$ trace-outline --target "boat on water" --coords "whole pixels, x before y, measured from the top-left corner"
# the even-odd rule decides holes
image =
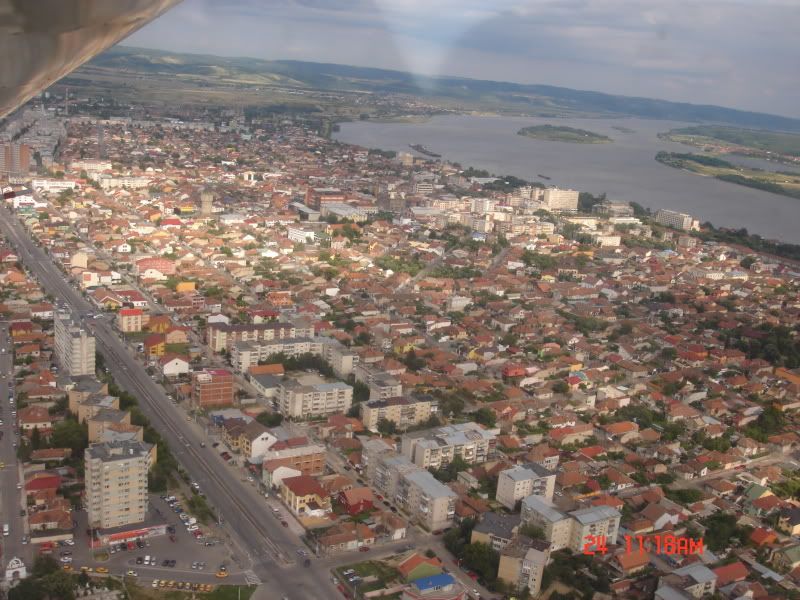
[[[410,148],[421,154],[425,155],[432,158],[440,158],[441,155],[432,151],[428,149],[424,146],[420,144],[410,144]]]

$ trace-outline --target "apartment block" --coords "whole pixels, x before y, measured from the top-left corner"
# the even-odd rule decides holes
[[[346,384],[338,381],[330,382],[315,374],[306,374],[296,378],[288,378],[281,381],[278,388],[277,401],[280,412],[286,417],[298,419],[305,419],[332,414],[347,412],[352,404],[353,388]]]
[[[139,441],[126,441],[94,444],[84,451],[85,471],[85,489],[88,520],[91,527],[106,529],[139,523],[145,521],[148,494],[147,487],[147,474],[155,459],[155,446]]]
[[[191,399],[195,406],[204,407],[231,406],[234,400],[234,382],[232,373],[224,369],[208,369],[192,373],[191,394]]]
[[[365,427],[373,431],[377,431],[378,423],[382,418],[394,422],[399,430],[404,430],[410,427],[427,421],[431,415],[436,413],[438,409],[438,403],[433,397],[426,395],[413,395],[409,397],[399,397],[375,400],[371,400],[360,405],[361,418]]]
[[[391,499],[415,521],[431,531],[442,529],[451,525],[453,520],[457,495],[448,487],[437,480],[426,470],[414,464],[407,458],[398,454],[382,440],[366,440],[362,452],[362,461],[365,467],[364,472],[375,488],[385,496]]]
[[[543,190],[541,197],[542,207],[546,210],[553,212],[576,212],[578,207],[579,191],[568,189],[561,189],[553,187]]]
[[[358,355],[335,340],[321,337],[299,337],[281,338],[257,341],[236,341],[230,347],[231,363],[237,371],[244,372],[273,355],[282,353],[292,357],[304,354],[311,354],[319,356],[329,363],[336,374],[341,377],[345,377],[353,372],[354,367],[358,362]]]
[[[496,444],[496,436],[476,423],[468,422],[461,424],[444,426],[403,435],[401,448],[402,454],[407,457],[415,464],[426,469],[430,468],[437,469],[450,463],[458,455],[469,464],[486,462],[493,451]]]
[[[280,465],[299,470],[302,474],[316,477],[323,474],[325,469],[325,464],[326,450],[324,446],[316,444],[311,444],[302,446],[285,448],[278,450],[269,450],[262,455],[264,465],[269,464]]]
[[[691,215],[670,210],[665,209],[661,209],[656,212],[655,219],[657,223],[670,227],[686,231],[697,228],[700,224]]]
[[[498,578],[514,588],[518,592],[527,588],[530,598],[536,598],[540,594],[544,571],[550,559],[550,545],[547,541],[539,540],[530,540],[526,538],[521,538],[502,548],[500,552],[500,560],[498,570]]]
[[[559,510],[549,501],[539,496],[533,495],[523,499],[521,507],[521,519],[523,523],[532,524],[542,529],[551,545],[551,551],[569,548],[574,552],[582,552],[585,546],[593,538],[602,538],[608,546],[616,543],[621,517],[619,511],[608,506],[597,506],[564,513]]]
[[[56,359],[66,373],[72,377],[86,375],[95,376],[95,354],[96,348],[94,336],[88,330],[73,319],[69,312],[59,312],[54,320],[54,342]]]
[[[548,500],[552,499],[555,487],[556,474],[536,463],[530,463],[525,465],[519,465],[501,472],[498,477],[496,499],[508,509],[514,510],[518,502],[531,495],[541,496]]]
[[[521,521],[525,524],[531,524],[541,529],[544,533],[545,537],[550,543],[551,552],[570,547],[572,531],[572,522],[570,518],[559,510],[549,501],[539,496],[532,495],[522,500],[521,509]]]
[[[304,337],[308,338],[314,335],[313,327],[296,325],[292,323],[278,322],[239,324],[213,323],[209,324],[206,330],[206,340],[209,346],[214,352],[231,351],[233,345],[237,342],[254,342],[291,339]]]

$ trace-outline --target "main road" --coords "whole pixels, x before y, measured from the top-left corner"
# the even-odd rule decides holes
[[[15,411],[15,405],[11,403],[10,397],[13,392],[13,347],[11,342],[7,323],[0,323],[0,497],[3,501],[0,505],[0,525],[9,525],[9,534],[2,537],[2,560],[3,568],[13,556],[22,559],[26,565],[30,567],[30,546],[23,544],[23,537],[28,533],[25,529],[25,518],[20,512],[23,506],[20,484],[20,472],[15,449],[17,437],[16,417],[11,413]]]
[[[243,482],[223,464],[210,447],[201,447],[202,433],[189,426],[180,410],[169,401],[163,389],[151,379],[132,353],[119,339],[105,319],[89,319],[88,315],[96,309],[70,285],[62,272],[51,259],[31,238],[16,218],[4,207],[0,207],[0,229],[15,246],[20,260],[39,281],[45,291],[70,308],[95,334],[98,349],[119,386],[135,395],[143,412],[169,445],[181,465],[202,488],[211,504],[221,515],[240,554],[240,562],[254,573],[276,598],[286,597],[292,600],[336,597],[339,593],[325,569],[312,562],[310,567],[305,567],[294,561],[295,551],[299,546],[299,540],[270,515],[267,504],[255,488]]]

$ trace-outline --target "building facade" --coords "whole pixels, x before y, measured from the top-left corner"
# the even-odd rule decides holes
[[[95,444],[84,451],[85,471],[85,491],[89,526],[106,529],[144,522],[146,514],[148,493],[147,486],[147,474],[155,459],[155,446],[139,441],[126,441]]]
[[[353,388],[342,382],[328,382],[317,376],[308,376],[298,379],[286,379],[281,381],[278,387],[277,400],[279,410],[286,417],[298,419],[305,419],[339,413],[346,413],[352,404]]]
[[[458,455],[469,464],[486,462],[493,451],[496,443],[496,436],[476,423],[468,422],[461,424],[444,426],[409,434],[403,436],[401,447],[402,454],[407,457],[415,464],[426,469],[430,468],[437,469],[448,464]]]
[[[399,397],[368,401],[360,404],[361,419],[365,427],[372,431],[377,431],[378,422],[382,419],[386,419],[394,423],[399,430],[404,430],[412,426],[425,422],[430,418],[438,404],[431,396],[412,396],[410,397]]]
[[[94,336],[85,328],[72,319],[71,313],[59,312],[54,320],[54,340],[56,359],[67,374],[72,377],[76,377],[86,375],[95,376],[95,356],[96,348]]]
[[[531,495],[536,495],[551,500],[555,489],[556,474],[536,463],[531,463],[524,466],[520,465],[503,471],[498,476],[496,499],[507,508],[513,510],[518,502]]]
[[[229,406],[233,404],[234,398],[234,382],[232,373],[224,369],[209,369],[202,371],[194,372],[192,376],[191,397],[193,403],[198,407]]]

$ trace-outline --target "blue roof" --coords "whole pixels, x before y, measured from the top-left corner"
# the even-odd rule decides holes
[[[421,591],[439,587],[444,587],[454,583],[454,578],[448,573],[421,578],[413,581],[412,584]]]

